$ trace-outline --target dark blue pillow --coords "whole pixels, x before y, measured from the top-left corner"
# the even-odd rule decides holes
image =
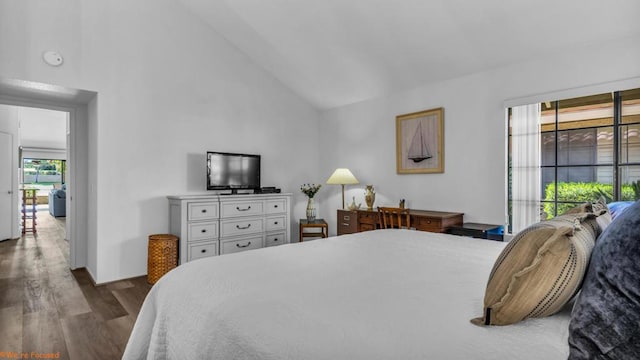
[[[633,204],[633,201],[620,201],[616,202],[612,202],[607,204],[608,207],[610,211],[611,215],[614,219],[620,214],[624,212],[624,210]]]
[[[640,359],[640,201],[636,201],[621,214],[609,225],[596,242],[582,289],[573,308],[569,330],[570,359]]]

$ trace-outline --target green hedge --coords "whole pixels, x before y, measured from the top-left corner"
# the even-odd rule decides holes
[[[603,196],[610,202],[613,197],[613,186],[610,184],[597,183],[567,182],[558,182],[558,201],[567,202],[579,202],[595,201]],[[636,189],[638,185],[634,184],[624,184],[621,190],[621,201],[631,201],[636,200]],[[553,201],[555,196],[555,183],[549,183],[545,190],[545,200],[549,201]],[[553,217],[555,213],[555,203],[544,203],[544,210],[549,218]],[[562,214],[567,210],[576,206],[574,203],[558,203],[558,214]]]

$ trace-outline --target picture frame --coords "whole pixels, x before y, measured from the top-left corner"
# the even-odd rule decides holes
[[[444,173],[444,108],[441,107],[432,109],[396,116],[396,152],[397,174],[434,173]]]

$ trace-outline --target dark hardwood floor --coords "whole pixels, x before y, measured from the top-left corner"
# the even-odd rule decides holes
[[[94,287],[88,272],[83,269],[71,271],[68,266],[69,246],[64,237],[64,218],[54,218],[45,210],[38,212],[37,233],[24,235],[19,239],[0,242],[0,359],[11,358],[35,358],[33,353],[59,355],[59,359],[120,359],[142,303],[151,286],[146,281],[146,276]]]

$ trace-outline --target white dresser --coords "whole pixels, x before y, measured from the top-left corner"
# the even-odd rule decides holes
[[[290,210],[291,194],[278,194],[214,195],[199,195],[169,196],[170,233],[179,237],[179,256],[180,264],[203,257],[213,256],[283,244],[290,242]]]

